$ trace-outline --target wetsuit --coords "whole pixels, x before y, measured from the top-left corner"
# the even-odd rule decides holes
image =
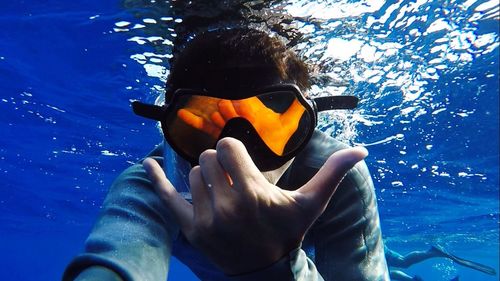
[[[206,260],[203,255],[194,249],[190,245],[179,231],[165,205],[155,193],[152,184],[148,179],[141,161],[125,170],[114,182],[103,205],[103,210],[95,226],[85,244],[85,251],[71,262],[64,274],[63,280],[94,280],[166,280],[170,256],[174,255],[193,270],[195,274],[203,280],[302,280],[306,281],[323,280],[355,281],[370,280],[389,280],[387,267],[384,254],[375,194],[372,181],[365,163],[361,162],[351,169],[341,183],[325,211],[307,233],[301,249],[296,249],[276,263],[262,270],[238,276],[225,276]],[[296,189],[308,181],[319,169],[332,153],[347,146],[317,130],[311,140],[280,179],[277,185],[287,189]],[[148,156],[156,159],[162,164],[162,146],[158,146]]]

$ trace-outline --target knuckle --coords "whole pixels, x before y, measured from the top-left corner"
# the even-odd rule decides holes
[[[226,153],[231,153],[236,150],[239,146],[243,146],[243,143],[240,141],[234,138],[228,137],[226,137],[222,139],[217,143],[217,150]]]
[[[240,157],[241,147],[244,147],[242,142],[236,139],[227,137],[229,138],[224,138],[219,141],[217,145],[217,160],[221,163],[225,163],[227,164],[234,163],[239,160],[237,159]]]
[[[189,175],[191,177],[195,175],[200,172],[200,166],[196,165],[198,166],[195,166],[190,170]]]
[[[202,152],[199,157],[199,161],[200,165],[209,164],[216,156],[216,151],[212,149],[209,149]]]

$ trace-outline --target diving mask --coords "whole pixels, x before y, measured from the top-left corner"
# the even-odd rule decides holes
[[[334,96],[315,98],[305,98],[298,87],[293,84],[278,84],[256,91],[250,96],[237,99],[228,98],[229,94],[216,94],[201,90],[189,89],[179,89],[174,92],[172,97],[166,105],[162,106],[151,105],[135,101],[132,104],[134,112],[138,115],[160,121],[165,139],[174,151],[193,166],[198,164],[198,157],[205,149],[214,149],[218,140],[224,137],[233,137],[243,142],[254,162],[261,171],[270,171],[278,168],[294,157],[305,146],[312,135],[317,121],[317,112],[326,110],[339,109],[351,109],[357,106],[358,98],[351,96]]]

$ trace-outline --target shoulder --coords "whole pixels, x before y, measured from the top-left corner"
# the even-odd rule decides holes
[[[339,141],[319,130],[315,130],[311,139],[304,149],[298,154],[293,163],[288,174],[289,178],[289,182],[300,184],[303,184],[309,180],[323,165],[332,154],[343,149],[349,148],[350,146]],[[342,182],[345,184],[350,183],[357,186],[366,185],[371,185],[371,177],[364,161],[361,161],[350,170]]]
[[[320,130],[316,129],[313,134],[313,135],[303,151],[302,151],[297,155],[296,162],[314,168],[319,169],[329,157],[335,152],[349,147],[348,145],[341,142],[326,134]]]

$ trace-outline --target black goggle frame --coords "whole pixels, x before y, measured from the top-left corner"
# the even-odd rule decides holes
[[[317,113],[323,111],[341,109],[354,109],[358,103],[358,98],[353,96],[331,96],[312,98],[306,98],[295,84],[278,84],[263,88],[248,95],[231,99],[233,100],[247,98],[264,94],[269,94],[283,92],[292,92],[307,112],[311,118],[311,123],[307,133],[303,138],[302,142],[297,147],[283,155],[277,155],[270,149],[258,135],[255,129],[247,128],[246,136],[251,135],[257,149],[251,154],[254,161],[261,171],[268,171],[278,168],[294,157],[297,153],[303,149],[311,137],[317,122]],[[172,114],[170,111],[174,110],[177,99],[184,95],[191,95],[203,96],[227,99],[228,93],[224,93],[216,95],[203,90],[189,89],[176,89],[168,100],[168,104],[161,106],[142,103],[138,101],[131,102],[134,114],[161,122],[162,131],[166,140],[173,149],[182,157],[187,160],[194,166],[198,164],[198,157],[194,157],[185,153],[171,138],[166,122],[168,114]],[[238,120],[241,122],[240,126],[245,126],[245,120]],[[247,130],[251,131],[250,135]]]

